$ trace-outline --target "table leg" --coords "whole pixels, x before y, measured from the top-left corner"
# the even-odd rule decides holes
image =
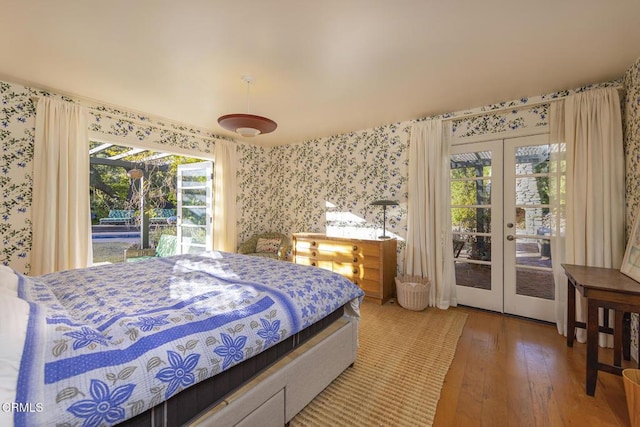
[[[576,290],[574,284],[572,280],[568,280],[567,289],[567,346],[572,348],[575,335],[575,324],[576,320],[575,318]]]
[[[631,358],[630,352],[631,332],[631,328],[630,323],[631,313],[627,312],[624,312],[623,319],[623,356],[624,360],[630,360]]]
[[[596,387],[598,368],[598,302],[595,300],[588,298],[587,319],[587,349],[586,384],[586,393],[590,396],[594,396]]]
[[[623,324],[624,312],[620,310],[615,310],[614,315],[615,316],[614,323],[614,358],[613,365],[620,367],[622,366],[623,340]],[[609,311],[605,308],[604,310]]]

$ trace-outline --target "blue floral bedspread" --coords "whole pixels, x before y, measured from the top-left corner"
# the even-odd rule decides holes
[[[116,264],[62,272],[32,278],[20,276],[18,295],[30,304],[29,324],[21,364],[16,401],[33,404],[42,403],[42,411],[15,413],[15,425],[76,425],[91,426],[115,424],[138,414],[196,383],[214,375],[258,353],[310,325],[352,300],[360,301],[363,294],[359,288],[341,276],[318,268],[261,258],[218,252],[209,252],[204,254],[157,258],[138,263]]]

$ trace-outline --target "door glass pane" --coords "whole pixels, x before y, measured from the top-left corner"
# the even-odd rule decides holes
[[[184,239],[188,240],[188,244],[203,245],[206,243],[206,231],[204,227],[187,227],[185,226],[183,230],[183,235]]]
[[[206,173],[206,169],[187,169],[182,172],[182,187],[195,187],[202,186],[206,185],[207,178]]]
[[[491,261],[491,236],[466,235],[454,234],[453,238],[454,258],[483,261]]]
[[[182,193],[183,197],[183,204],[186,206],[206,206],[207,200],[207,190],[203,189],[185,188]]]
[[[486,151],[484,152],[477,152],[454,154],[450,157],[451,178],[462,178],[485,177],[491,177],[491,152]]]
[[[550,268],[552,267],[551,260],[551,247],[550,240],[540,238],[542,239],[518,239],[516,245],[516,264],[519,266],[530,266]]]
[[[516,148],[515,154],[516,156],[516,160],[515,171],[516,175],[539,173],[549,173],[549,168],[550,150],[549,145],[535,145],[533,146],[525,146]]]
[[[535,270],[524,267],[516,267],[516,294],[550,300],[554,300],[555,288],[552,271]]]
[[[491,290],[491,271],[492,267],[491,265],[460,262],[455,262],[456,283],[457,285],[487,290]]]
[[[544,207],[516,207],[516,230],[515,228],[516,235],[526,235],[530,236],[541,235],[551,235],[551,223],[552,217],[550,208]]]
[[[467,179],[463,180],[455,180],[451,182],[451,203],[453,206],[468,205],[486,205],[491,204],[491,184],[489,179]]]
[[[452,220],[452,229],[454,233],[467,232],[472,232],[487,233],[491,232],[491,208],[451,208]]]
[[[555,185],[556,181],[555,179],[551,184],[549,176],[539,176],[537,177],[532,177],[516,178],[516,205],[530,205],[549,204],[550,198],[550,184]]]
[[[182,209],[181,213],[182,215],[182,223],[186,225],[188,224],[206,226],[206,207],[199,208],[197,207],[187,207]]]

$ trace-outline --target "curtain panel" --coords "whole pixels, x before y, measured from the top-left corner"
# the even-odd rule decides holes
[[[215,141],[214,162],[214,193],[213,246],[214,250],[230,252],[235,252],[237,248],[237,241],[236,220],[237,214],[236,209],[236,186],[237,160],[236,147],[235,143],[221,140]]]
[[[443,309],[457,305],[455,293],[455,275],[451,226],[449,169],[450,159],[451,123],[438,120],[431,120],[412,125],[409,150],[407,235],[405,258],[405,274],[427,277],[431,280],[429,305]]]
[[[550,187],[550,203],[553,208],[553,223],[551,230],[552,271],[555,285],[554,299],[555,303],[555,315],[558,332],[566,336],[567,312],[566,306],[567,302],[567,291],[568,281],[562,265],[565,261],[566,243],[566,170],[567,156],[564,127],[564,99],[550,104],[550,131],[549,142],[551,146],[550,162],[555,173],[553,183]]]
[[[87,126],[87,113],[84,107],[69,103],[43,97],[38,99],[36,106],[36,121],[34,147],[33,200],[32,208],[33,238],[30,275],[39,275],[61,270],[86,267],[91,265],[92,257],[89,182],[89,146]]]
[[[613,88],[603,88],[569,96],[564,101],[564,106],[559,105],[551,109],[550,116],[552,139],[561,140],[563,131],[566,144],[566,233],[558,248],[566,247],[560,255],[565,263],[617,269],[621,267],[625,246],[625,167],[620,102],[617,90]],[[565,334],[573,331],[566,331],[566,297],[556,298],[559,332]],[[586,317],[586,301],[582,298],[577,298],[576,315],[578,320],[583,321]],[[556,287],[556,296],[567,290],[567,280],[556,275],[559,282]],[[600,345],[612,346],[612,337],[601,334]],[[577,338],[583,343],[586,338],[585,331],[578,329]],[[558,125],[561,121],[564,113],[564,126]]]

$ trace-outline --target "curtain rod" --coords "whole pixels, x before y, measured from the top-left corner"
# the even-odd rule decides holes
[[[458,116],[453,116],[441,119],[443,121],[458,120],[462,120],[478,116],[485,115],[493,113],[498,113],[511,110],[518,109],[540,105],[547,104],[567,98],[570,95],[565,95],[567,96],[563,96],[551,99],[542,100],[529,103],[511,106],[507,106],[494,109],[481,111],[474,113],[467,114],[463,114]],[[620,92],[624,92],[624,88],[622,86],[613,87]]]

